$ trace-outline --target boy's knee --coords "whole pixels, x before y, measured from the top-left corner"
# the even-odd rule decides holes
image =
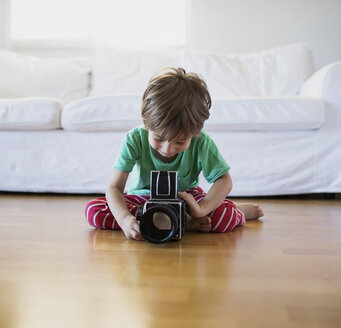
[[[96,225],[95,218],[97,215],[107,207],[106,200],[105,198],[97,198],[88,202],[85,208],[85,216],[89,224],[94,227],[98,228],[100,227]]]

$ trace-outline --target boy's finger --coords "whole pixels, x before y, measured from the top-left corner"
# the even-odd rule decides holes
[[[190,200],[189,194],[185,192],[180,192],[178,193],[180,198],[184,199],[186,201]]]
[[[141,233],[134,231],[133,234],[134,239],[139,240],[144,240],[141,234]]]
[[[143,238],[141,233],[140,232],[139,226],[138,224],[134,224],[132,227],[132,231],[131,233],[133,238],[137,240],[144,240],[144,238]]]
[[[132,229],[137,232],[140,233],[140,227],[138,223],[134,223],[132,226]]]

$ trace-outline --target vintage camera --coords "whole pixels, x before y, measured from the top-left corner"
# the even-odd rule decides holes
[[[153,243],[163,243],[167,241],[176,241],[181,239],[186,228],[187,218],[186,204],[183,199],[178,198],[177,181],[177,172],[173,171],[151,171],[150,178],[150,184],[151,188],[150,193],[150,200],[138,208],[136,218],[140,225],[140,232],[145,239]]]

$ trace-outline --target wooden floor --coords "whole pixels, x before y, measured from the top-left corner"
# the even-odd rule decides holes
[[[305,199],[258,199],[265,212],[265,217],[260,221],[249,222],[230,233],[220,234],[186,233],[181,242],[170,243],[159,245],[127,240],[121,231],[98,231],[88,226],[84,218],[84,207],[90,196],[33,195],[0,194],[0,328],[109,327],[190,327],[310,327],[341,327],[341,200]]]

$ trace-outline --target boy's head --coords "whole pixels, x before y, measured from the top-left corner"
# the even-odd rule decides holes
[[[204,123],[209,117],[209,110],[211,106],[211,99],[205,82],[194,73],[186,73],[184,69],[180,68],[166,68],[153,76],[150,80],[143,96],[142,109],[142,116],[145,127],[150,131],[157,132],[164,139],[171,140],[179,136],[189,138],[199,135],[203,127]]]

